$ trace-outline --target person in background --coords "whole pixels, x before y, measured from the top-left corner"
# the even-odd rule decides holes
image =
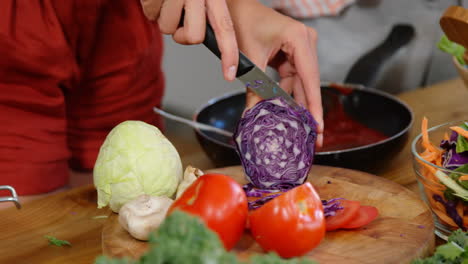
[[[415,35],[409,44],[402,48],[393,56],[385,61],[374,82],[366,84],[370,87],[393,94],[397,94],[413,90],[450,79],[458,78],[458,75],[450,57],[436,47],[443,33],[439,25],[439,20],[445,10],[452,5],[467,6],[467,0],[416,0],[412,1],[402,0],[304,0],[298,1],[264,0],[265,4],[315,29],[320,37],[317,42],[317,51],[320,68],[320,79],[324,82],[340,82],[344,81],[353,64],[362,56],[373,49],[385,39],[394,25],[402,23],[412,25],[415,31]]]
[[[254,0],[144,0],[140,3],[136,0],[1,0],[0,5],[0,123],[0,184],[12,185],[22,197],[22,202],[40,195],[91,182],[91,172],[100,147],[110,130],[122,121],[133,119],[140,120],[162,127],[162,123],[152,111],[153,106],[160,107],[164,92],[164,74],[161,66],[162,50],[162,33],[172,35],[175,42],[182,44],[197,44],[202,42],[207,21],[213,26],[222,55],[222,67],[225,80],[231,81],[235,79],[239,48],[263,70],[269,65],[279,70],[281,88],[295,95],[298,101],[309,109],[319,123],[319,133],[323,131],[322,111],[319,84],[319,73],[315,48],[317,35],[313,29]],[[248,92],[248,108],[260,99]],[[179,28],[179,22],[183,8],[185,12],[184,24]]]

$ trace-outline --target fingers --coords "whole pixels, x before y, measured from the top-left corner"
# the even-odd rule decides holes
[[[184,5],[184,0],[163,0],[161,8],[160,15],[158,19],[158,23],[160,30],[163,34],[173,35],[176,31],[178,27],[181,17],[182,12]]]
[[[238,52],[238,48],[234,28],[226,2],[223,0],[207,0],[206,5],[208,18],[216,37],[218,47],[221,53],[222,67],[224,78],[228,81],[232,81],[235,79],[239,59]]]
[[[182,44],[198,44],[203,42],[205,35],[206,23],[206,19],[205,0],[186,0],[184,10],[185,8],[184,26],[177,29],[173,36],[173,38],[177,43]]]
[[[262,100],[262,98],[260,97],[252,91],[250,89],[246,89],[246,104],[244,112],[249,109],[256,105],[256,104]]]
[[[318,130],[319,134],[323,134],[323,112],[321,100],[321,96],[318,63],[316,51],[316,33],[310,28],[304,26],[299,28],[298,36],[302,35],[306,37],[307,41],[298,41],[293,53],[294,63],[296,67],[297,73],[302,81],[302,84],[304,89],[304,93],[307,103],[307,107],[310,111],[318,123]]]
[[[206,17],[207,15],[213,29],[221,55],[222,67],[224,78],[229,81],[235,81],[239,57],[239,53],[234,28],[227,5],[226,1],[222,0],[162,0],[161,10],[159,15],[158,24],[162,33],[172,35],[175,42],[182,44],[198,44],[203,42],[205,36],[206,24]],[[182,10],[185,10],[183,27],[179,27]],[[146,1],[158,1],[156,0],[141,0],[142,4]]]
[[[156,20],[159,16],[160,11],[162,3],[162,0],[140,0],[143,11],[148,20],[152,20],[150,21]]]
[[[293,92],[295,100],[297,101],[299,105],[301,105],[305,107],[307,106],[307,102],[303,85],[301,80],[297,75],[294,79],[293,77]]]
[[[279,86],[289,94],[291,94],[293,92],[294,84],[294,76],[290,76],[290,77],[281,78],[280,83],[279,81]]]

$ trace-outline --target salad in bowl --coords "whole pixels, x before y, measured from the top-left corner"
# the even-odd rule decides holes
[[[436,235],[444,239],[453,231],[457,229],[467,230],[468,226],[468,120],[464,121],[459,121],[442,124],[428,129],[428,120],[424,118],[422,124],[422,132],[414,140],[412,144],[413,161],[415,171],[423,200],[427,203],[431,210],[435,221],[436,231]]]

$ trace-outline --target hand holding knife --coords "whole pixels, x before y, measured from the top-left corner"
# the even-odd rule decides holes
[[[291,106],[295,108],[299,107],[296,101],[287,93],[273,80],[267,75],[239,50],[239,62],[236,75],[236,78],[243,82],[245,86],[255,93],[263,99],[269,99],[275,97],[282,97]],[[221,59],[221,54],[217,44],[216,38],[213,30],[209,23],[207,23],[205,37],[203,44],[214,54]]]

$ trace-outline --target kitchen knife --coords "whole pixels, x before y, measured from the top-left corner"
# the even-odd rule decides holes
[[[297,103],[290,95],[280,88],[278,84],[267,75],[244,55],[243,53],[239,51],[239,62],[236,75],[236,78],[243,82],[245,86],[262,98],[264,99],[268,99],[276,97],[281,97],[291,106],[295,108],[300,107]],[[203,43],[207,48],[219,58],[221,59],[221,54],[217,44],[214,32],[210,24],[208,22],[207,25],[205,36]]]

